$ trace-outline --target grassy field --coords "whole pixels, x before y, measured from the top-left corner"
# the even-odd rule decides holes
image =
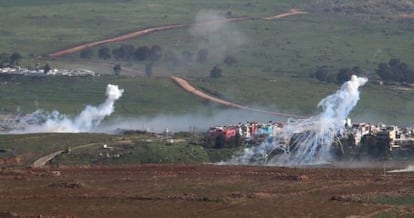
[[[22,158],[22,166],[28,166],[32,165],[34,161],[44,155],[60,150],[71,148],[71,151],[59,155],[48,164],[54,165],[96,165],[127,164],[179,163],[197,164],[222,161],[231,157],[232,153],[239,148],[225,149],[207,149],[198,144],[194,144],[190,143],[192,140],[191,136],[172,135],[173,141],[164,139],[163,135],[145,134],[112,135],[100,134],[85,134],[51,133],[45,134],[5,135],[0,135],[0,158],[4,158],[18,156]],[[103,145],[107,145],[106,149]]]
[[[142,75],[145,63],[132,61],[126,62],[112,60],[102,61],[97,59],[85,60],[79,58],[79,54],[49,60],[36,57],[65,47],[117,35],[145,27],[176,23],[193,24],[198,11],[211,10],[223,16],[230,12],[232,16],[262,17],[284,12],[293,7],[305,10],[310,14],[294,16],[272,21],[256,20],[228,24],[229,29],[236,30],[237,36],[244,39],[240,46],[229,47],[224,53],[236,58],[238,64],[226,66],[221,59],[212,57],[204,64],[189,63],[173,68],[161,61],[154,64],[153,69],[154,78],[138,78],[105,76],[93,79],[59,78],[42,79],[2,82],[0,86],[0,108],[2,112],[31,112],[38,108],[49,110],[56,109],[64,113],[76,114],[87,104],[97,104],[102,101],[105,85],[109,82],[120,85],[126,92],[117,105],[115,116],[131,116],[163,114],[167,113],[184,114],[202,110],[211,113],[210,109],[200,109],[206,106],[197,99],[183,92],[167,80],[157,78],[174,74],[185,76],[195,85],[234,102],[284,112],[310,115],[318,112],[316,105],[320,99],[336,90],[337,85],[321,83],[308,78],[317,66],[326,65],[336,70],[342,67],[360,66],[371,80],[376,80],[375,70],[378,63],[395,57],[400,59],[413,68],[414,53],[412,49],[413,25],[410,19],[398,19],[399,15],[410,13],[410,6],[382,1],[353,2],[349,1],[336,2],[325,0],[314,2],[295,0],[251,2],[247,0],[232,2],[214,0],[208,2],[181,0],[172,2],[127,0],[123,1],[62,1],[40,0],[28,3],[22,0],[0,2],[0,17],[3,21],[0,37],[0,53],[18,51],[24,55],[22,65],[32,65],[49,61],[53,67],[72,68],[85,68],[106,74],[112,74],[112,67],[116,62],[137,72],[121,71],[125,75]],[[413,125],[414,91],[370,85],[362,89],[361,101],[352,115],[356,120]],[[137,46],[159,44],[164,51],[189,51],[194,54],[203,46],[203,40],[190,34],[189,29],[179,29],[153,34],[125,42]],[[223,69],[223,77],[217,80],[208,78],[210,70],[217,64]],[[119,44],[107,45],[113,49]]]

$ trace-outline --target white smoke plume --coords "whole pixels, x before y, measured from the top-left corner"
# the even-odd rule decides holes
[[[112,119],[101,124],[97,130],[97,131],[107,133],[114,133],[117,129],[132,130],[147,130],[151,132],[161,133],[166,129],[172,132],[191,131],[205,132],[209,126],[216,126],[235,125],[239,123],[246,123],[250,121],[255,121],[265,123],[271,120],[276,120],[287,119],[283,117],[276,117],[273,115],[236,109],[225,109],[227,110],[214,111],[210,113],[204,112],[199,112],[180,115],[170,115],[166,114],[153,117],[144,117],[122,118]]]
[[[389,173],[394,173],[409,172],[414,172],[414,165],[412,165],[408,166],[408,167],[404,169],[394,170],[386,171]]]
[[[358,88],[366,83],[368,79],[356,77],[354,74],[349,82],[344,83],[338,91],[321,100],[318,105],[324,112],[306,119],[289,119],[285,125],[280,131],[275,133],[269,140],[265,140],[260,146],[247,148],[242,155],[233,157],[227,164],[242,164],[265,165],[295,166],[300,165],[322,164],[332,160],[331,148],[334,141],[344,128],[345,121],[351,111],[357,103],[359,99],[359,93]]]
[[[195,37],[200,40],[200,48],[207,48],[209,52],[209,57],[214,58],[217,60],[223,60],[226,53],[233,49],[238,47],[243,44],[246,40],[244,34],[237,29],[235,25],[227,20],[227,18],[213,11],[201,11],[196,15],[195,23],[191,26],[190,31],[191,35]]]
[[[32,122],[33,124],[18,130],[13,131],[12,133],[27,133],[50,132],[70,132],[74,133],[83,132],[89,132],[93,131],[100,123],[104,118],[112,114],[114,110],[114,104],[122,95],[124,89],[119,89],[117,85],[108,84],[106,90],[106,98],[104,102],[97,106],[86,106],[84,110],[77,116],[73,118],[66,115],[60,114],[57,110],[50,113],[44,112],[39,110],[21,119],[29,119],[28,123]]]

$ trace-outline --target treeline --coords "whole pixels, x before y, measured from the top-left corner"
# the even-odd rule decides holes
[[[407,83],[412,84],[410,83],[414,83],[414,71],[408,67],[407,63],[401,62],[399,59],[393,58],[386,63],[383,62],[378,64],[378,67],[376,71],[377,74],[383,81],[388,82],[394,82],[402,84]]]
[[[384,62],[379,63],[375,71],[377,76],[386,83],[410,84],[414,83],[414,70],[410,69],[406,63],[402,62],[399,59],[393,58],[388,61],[388,63]],[[328,82],[329,83],[334,82],[340,84],[344,83],[350,79],[352,75],[360,75],[364,74],[359,66],[355,66],[351,68],[345,67],[338,70],[334,70],[333,67],[327,66],[318,66],[315,70],[310,76],[324,82]]]
[[[80,52],[80,58],[86,59],[93,58],[97,55],[97,58],[107,60],[112,58],[118,61],[141,61],[154,62],[162,60],[172,65],[177,66],[181,64],[196,63],[203,63],[207,62],[208,58],[208,49],[204,48],[200,49],[195,53],[191,51],[186,50],[181,52],[177,52],[169,50],[164,52],[159,45],[146,46],[142,46],[136,47],[130,44],[123,44],[118,47],[110,48],[105,46],[98,48],[96,55],[94,49],[87,49]]]
[[[202,48],[195,51],[186,50],[182,51],[164,50],[159,45],[141,46],[136,47],[130,44],[122,44],[118,47],[110,48],[105,46],[95,49],[91,48],[83,50],[79,53],[80,58],[85,59],[97,58],[103,60],[115,59],[117,61],[123,61],[127,62],[132,61],[141,62],[145,64],[145,72],[147,76],[152,76],[152,67],[155,62],[163,62],[169,69],[173,69],[176,67],[192,64],[203,64],[209,62],[209,50],[206,48]],[[223,72],[219,65],[223,64],[229,66],[234,65],[238,63],[237,59],[232,56],[226,56],[222,62],[223,63],[214,64],[210,72],[210,78],[218,78],[222,76]],[[122,69],[121,64],[116,64],[113,68],[114,74],[119,75]]]
[[[310,76],[319,80],[320,81],[331,83],[334,82],[340,84],[342,84],[350,79],[352,75],[360,75],[362,74],[362,70],[359,66],[355,66],[351,68],[346,67],[340,68],[340,69],[336,71],[331,68],[333,67],[325,66],[318,66],[315,70]]]
[[[22,59],[23,58],[21,54],[17,52],[13,52],[12,54],[5,53],[1,53],[0,56],[0,68],[8,67],[12,67],[19,66]]]

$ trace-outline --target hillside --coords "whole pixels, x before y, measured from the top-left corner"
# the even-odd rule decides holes
[[[167,3],[158,1],[139,2],[135,1],[58,1],[40,0],[36,4],[23,1],[5,1],[1,3],[0,16],[4,22],[0,39],[0,53],[21,52],[23,66],[48,63],[55,68],[86,68],[100,73],[112,74],[114,64],[122,65],[121,78],[111,76],[85,81],[52,79],[42,82],[26,80],[12,82],[2,79],[0,99],[2,111],[7,113],[17,111],[30,112],[38,108],[49,110],[56,109],[65,113],[75,114],[81,110],[85,104],[95,104],[102,99],[104,83],[109,82],[125,85],[126,91],[116,112],[116,116],[129,116],[154,115],[162,113],[184,114],[196,111],[209,114],[221,109],[214,106],[203,109],[205,105],[197,99],[181,91],[166,80],[157,79],[167,76],[176,75],[184,76],[193,84],[217,96],[239,104],[257,107],[279,112],[310,115],[318,112],[316,105],[321,98],[335,91],[338,85],[324,83],[308,77],[320,66],[327,66],[334,71],[344,67],[360,67],[364,75],[375,81],[378,77],[374,74],[378,64],[393,58],[401,59],[413,68],[414,53],[410,49],[414,35],[412,19],[412,5],[406,1],[366,1],[362,2],[348,1],[264,1],[257,3],[246,1],[231,2],[221,1],[211,1],[207,4],[185,0]],[[412,125],[414,94],[412,89],[370,84],[362,89],[361,101],[352,116],[359,120]],[[98,40],[145,28],[171,24],[182,24],[188,27],[157,32],[138,38],[106,45],[112,52],[109,58],[98,58],[99,46],[92,49],[93,57],[81,58],[79,53],[57,58],[37,59],[42,55],[79,44]],[[113,51],[123,45],[130,45],[136,48],[144,46],[150,47],[156,45],[161,48],[161,56],[157,61],[115,58]],[[221,25],[209,25],[198,30],[194,23],[215,18],[230,18],[245,17],[255,18]],[[288,12],[291,8],[298,8],[309,13],[274,20],[256,19]],[[223,77],[216,79],[209,78],[211,69],[217,65],[222,69]],[[196,57],[202,48],[208,49],[208,58],[202,63]],[[152,78],[129,78],[129,76],[141,76],[147,73],[149,66]],[[71,96],[64,95],[70,91]]]

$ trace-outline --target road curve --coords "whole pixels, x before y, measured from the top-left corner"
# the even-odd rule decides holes
[[[66,149],[64,150],[59,150],[49,154],[43,156],[36,160],[32,165],[33,168],[40,168],[45,166],[49,161],[53,159],[57,156],[61,154],[66,151]],[[72,151],[75,150],[83,148],[98,145],[102,143],[89,143],[91,144],[87,144],[78,146],[71,148]]]
[[[35,161],[32,166],[32,167],[37,168],[44,167],[46,163],[53,159],[58,155],[63,153],[64,151],[65,150],[60,150],[55,152],[54,152],[47,155],[43,156]]]
[[[170,24],[172,25],[167,25],[147,28],[138,30],[118,36],[105,39],[97,41],[86,43],[71,47],[60,50],[47,54],[47,56],[53,58],[62,56],[70,54],[81,51],[88,48],[94,47],[105,44],[124,41],[129,39],[136,38],[149,34],[156,32],[182,28],[188,27],[188,25],[180,24]],[[208,21],[197,25],[207,25],[212,22],[237,22],[256,19],[272,20],[279,19],[289,16],[301,14],[307,14],[307,12],[296,9],[290,9],[289,12],[267,17],[256,18],[248,17],[243,17],[229,18],[224,20],[214,21]]]
[[[253,108],[241,105],[227,101],[224,100],[213,96],[211,96],[197,89],[191,85],[185,80],[179,77],[173,76],[169,78],[176,84],[186,91],[204,100],[212,102],[228,107],[242,109],[257,112],[271,114],[277,116],[285,117],[300,118],[307,118],[304,116],[297,115],[285,113],[281,113],[269,111]]]

